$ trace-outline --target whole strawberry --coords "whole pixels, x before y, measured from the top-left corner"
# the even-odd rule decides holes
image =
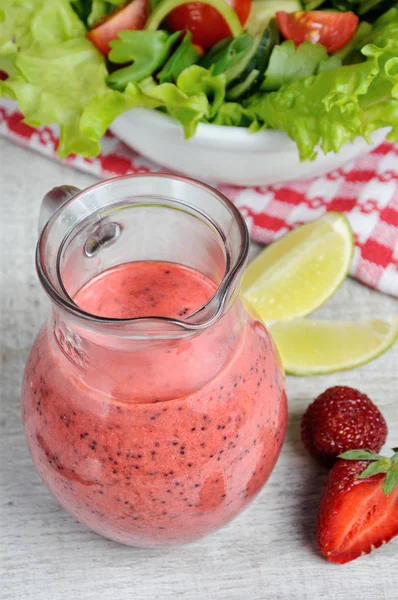
[[[322,554],[331,562],[343,564],[353,560],[388,542],[398,534],[398,448],[394,448],[394,455],[390,458],[382,457],[368,451],[360,450],[348,452],[342,455],[343,460],[338,460],[330,472],[326,481],[324,493],[320,504],[317,528],[317,540]]]
[[[328,467],[333,465],[338,455],[349,450],[362,448],[379,452],[387,437],[387,426],[384,418],[380,411],[366,395],[353,388],[341,386],[337,386],[328,389],[314,400],[307,409],[302,418],[301,425],[301,435],[304,445],[311,455],[321,464]]]

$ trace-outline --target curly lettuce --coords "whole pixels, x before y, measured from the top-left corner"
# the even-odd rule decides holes
[[[199,121],[210,121],[224,102],[225,92],[225,80],[223,75],[213,75],[212,71],[195,65],[183,69],[174,82],[166,81],[158,85],[150,75],[151,71],[159,69],[168,57],[168,50],[179,34],[169,35],[165,32],[125,32],[121,40],[112,43],[112,58],[120,63],[139,55],[137,46],[144,45],[146,51],[129,67],[116,71],[109,78],[104,58],[85,36],[85,27],[67,0],[3,0],[0,17],[0,68],[7,72],[8,80],[0,82],[0,94],[17,100],[25,122],[34,127],[58,123],[60,128],[58,155],[62,158],[73,152],[87,157],[96,156],[100,151],[100,139],[110,124],[119,114],[137,106],[163,110],[182,124],[186,137],[192,137]],[[169,72],[176,75],[180,67],[174,63]],[[116,90],[109,88],[106,81],[115,84]],[[125,77],[126,68],[133,76]],[[121,84],[121,74],[125,78]]]
[[[58,150],[59,157],[64,157],[71,153],[80,153],[86,156],[94,156],[100,152],[99,140],[89,139],[80,129],[81,116],[87,104],[96,96],[107,93],[106,81],[107,71],[103,57],[85,37],[85,27],[72,9],[68,0],[3,0],[0,21],[0,66],[9,76],[7,80],[1,82],[0,94],[16,100],[27,124],[36,127],[57,123],[60,127],[60,140]]]
[[[139,83],[129,83],[123,93],[109,90],[106,94],[95,96],[82,113],[81,130],[89,138],[95,140],[100,139],[114,119],[120,114],[135,107],[142,107],[154,109],[162,109],[181,123],[186,138],[192,137],[199,122],[208,121],[214,117],[223,103],[225,94],[225,80],[224,75],[213,75],[207,70],[197,65],[192,65],[183,71],[179,76],[175,85],[169,82],[157,85],[152,78],[148,78]]]
[[[344,54],[328,57],[322,46],[305,44],[296,49],[289,41],[275,47],[265,73],[263,88],[240,102],[226,100],[231,83],[215,64],[207,65],[205,59],[196,64],[199,57],[188,36],[178,42],[177,37],[161,31],[130,32],[113,43],[111,56],[117,64],[110,77],[105,60],[86,37],[86,24],[109,11],[120,0],[50,0],[2,0],[0,8],[0,69],[8,73],[8,78],[0,83],[0,95],[17,100],[26,123],[35,127],[55,123],[60,127],[59,156],[64,157],[73,152],[89,157],[99,154],[101,137],[117,116],[137,106],[163,111],[180,122],[187,138],[193,136],[199,122],[245,127],[253,131],[263,128],[284,130],[296,143],[302,160],[312,160],[319,150],[337,152],[343,144],[361,135],[368,139],[375,128],[390,127],[389,140],[398,141],[398,9],[393,8],[380,16],[372,25],[365,24]],[[217,47],[218,61],[235,60],[238,40],[242,51],[251,40],[244,34]],[[359,59],[353,64],[353,56],[360,51]]]
[[[338,152],[342,145],[358,136],[364,136],[367,140],[374,130],[384,127],[390,127],[389,140],[398,142],[398,20],[393,20],[375,28],[371,35],[370,42],[363,47],[361,53],[367,59],[360,64],[349,65],[298,80],[283,86],[277,91],[266,94],[258,93],[245,101],[244,106],[251,116],[264,128],[268,127],[285,131],[297,144],[301,160],[314,160],[319,147],[326,153],[330,151]]]

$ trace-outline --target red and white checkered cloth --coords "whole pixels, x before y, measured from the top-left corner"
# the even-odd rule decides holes
[[[238,206],[245,218],[253,240],[260,243],[268,244],[300,224],[318,218],[327,211],[340,211],[348,217],[354,232],[355,240],[355,250],[350,274],[365,284],[378,290],[398,297],[398,145],[384,143],[372,152],[359,158],[345,167],[316,178],[276,185],[248,187],[222,185],[216,186]],[[89,160],[73,154],[64,160],[65,164],[102,178],[134,173],[142,173],[162,170],[159,166],[143,158],[109,133],[103,139],[101,155]],[[14,103],[4,100],[0,104],[0,134],[58,161],[56,150],[58,142],[56,127],[43,127],[36,130],[23,123],[22,116],[16,109]]]

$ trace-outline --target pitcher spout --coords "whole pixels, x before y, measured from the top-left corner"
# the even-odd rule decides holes
[[[160,337],[177,335],[206,329],[219,319],[238,293],[240,279],[247,259],[249,238],[245,222],[236,207],[224,196],[209,186],[187,178],[162,174],[126,176],[99,183],[83,191],[70,185],[53,188],[43,199],[39,222],[40,237],[37,248],[37,269],[44,288],[54,303],[86,326],[122,327],[127,335]],[[89,281],[103,272],[122,264],[143,260],[176,263],[197,270],[215,283],[216,290],[213,296],[202,306],[191,314],[177,318],[154,315],[134,318],[110,318],[85,312],[74,301],[76,294]]]

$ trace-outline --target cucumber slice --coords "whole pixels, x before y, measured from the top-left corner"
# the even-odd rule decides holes
[[[252,63],[252,59],[257,56],[257,53],[260,47],[263,35],[258,35],[254,37],[252,46],[248,50],[241,58],[241,59],[226,70],[225,73],[227,84],[232,81],[238,78],[241,80],[246,78],[248,74],[254,67]]]
[[[258,69],[261,75],[264,75],[268,65],[271,53],[275,45],[280,44],[280,33],[277,24],[276,19],[272,18],[268,26],[262,34],[261,41],[256,54],[253,58],[254,64],[247,66]]]
[[[227,98],[236,100],[238,98],[250,95],[259,87],[263,80],[272,50],[279,41],[279,31],[275,19],[270,22],[269,27],[260,35],[254,37],[254,42],[250,53],[246,53],[245,60],[240,63],[240,71],[233,79],[233,87],[227,88]]]
[[[223,72],[226,79],[228,99],[235,99],[257,88],[262,82],[272,49],[279,42],[280,34],[274,18],[268,27],[259,34],[255,36],[245,33],[235,38],[228,38],[221,41],[212,48],[201,60],[198,64],[208,69],[212,68],[214,76]]]
[[[231,67],[240,61],[252,47],[253,43],[253,37],[247,33],[245,33],[235,38],[230,37],[220,41],[207,53],[203,57],[199,63],[202,66],[207,69],[213,68],[212,75],[217,75],[224,72]]]
[[[278,11],[293,12],[304,10],[299,0],[254,0],[252,3],[251,10],[247,21],[245,27],[248,32],[253,35],[256,35],[262,32]]]
[[[238,99],[251,92],[252,87],[255,85],[260,73],[257,69],[253,69],[248,75],[246,79],[236,85],[229,90],[228,90],[226,95],[227,99],[233,101]]]

